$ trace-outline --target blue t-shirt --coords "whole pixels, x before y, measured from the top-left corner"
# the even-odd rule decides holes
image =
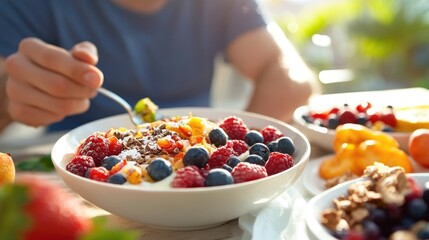
[[[1,0],[0,5],[0,55],[6,57],[16,51],[20,40],[26,37],[37,37],[49,43],[69,49],[81,41],[90,41],[98,47],[99,61],[98,66],[105,75],[104,87],[112,90],[124,97],[132,105],[143,97],[150,97],[159,107],[208,106],[210,102],[210,92],[215,56],[223,51],[240,34],[266,25],[266,22],[255,0],[169,0],[164,8],[155,14],[144,14],[130,11],[117,5],[112,1],[100,0]],[[85,113],[69,117],[61,122],[49,126],[50,131],[70,129],[93,120],[125,112],[115,103],[100,95],[91,101],[91,108]]]

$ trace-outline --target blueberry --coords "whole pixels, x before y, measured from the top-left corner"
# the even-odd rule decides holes
[[[233,168],[238,165],[241,161],[240,158],[239,158],[236,156],[232,156],[228,159],[226,164],[232,168]]]
[[[382,129],[382,132],[394,132],[394,129],[391,127],[386,125],[386,127],[385,125]]]
[[[427,182],[424,184],[422,196],[423,199],[426,203],[427,204],[429,205],[429,182]]]
[[[307,123],[313,123],[314,121],[313,117],[310,116],[310,114],[304,114],[306,115],[302,115],[303,120]]]
[[[387,221],[387,216],[386,212],[382,209],[378,208],[371,208],[369,212],[369,219],[379,225],[384,225]]]
[[[171,175],[172,173],[172,167],[170,162],[162,158],[155,158],[146,168],[146,169],[150,177],[155,181],[159,181]]]
[[[201,147],[192,147],[187,150],[183,158],[183,162],[185,166],[194,165],[198,167],[199,168],[203,168],[208,163],[209,157],[208,151],[205,148]]]
[[[419,231],[417,233],[417,237],[420,239],[429,239],[429,225],[427,222],[424,227]]]
[[[209,133],[209,139],[210,143],[218,147],[225,145],[228,139],[228,137],[224,130],[220,128],[213,128]]]
[[[121,158],[117,156],[113,155],[114,156],[109,156],[104,158],[101,162],[101,166],[105,167],[107,170],[111,170],[113,167],[114,166],[120,162],[121,162]]]
[[[334,128],[338,127],[339,123],[339,118],[337,114],[330,114],[328,117],[327,121],[327,125],[326,127],[330,129],[336,129]]]
[[[116,174],[115,174],[109,177],[107,180],[108,183],[118,184],[121,185],[128,181],[127,180],[122,174],[118,173]]]
[[[379,239],[381,235],[381,232],[379,227],[376,223],[367,220],[362,222],[363,231],[364,239],[373,240]]]
[[[407,216],[415,220],[419,220],[423,218],[428,208],[427,204],[425,203],[423,199],[419,198],[418,198],[411,200],[406,206],[406,212]]]
[[[271,142],[267,144],[268,149],[269,147],[270,152],[278,152],[278,142],[276,141],[271,141]]]
[[[361,113],[357,114],[357,116],[356,123],[361,125],[366,126],[367,122],[368,122],[368,118],[366,114],[364,113]]]
[[[254,130],[251,130],[246,133],[244,141],[245,141],[248,146],[251,146],[255,144],[256,143],[263,143],[264,141],[263,135],[258,131]]]
[[[254,154],[258,155],[262,157],[264,161],[267,161],[269,156],[270,152],[269,148],[264,144],[260,143],[256,143],[250,147],[249,150],[249,154]]]
[[[230,172],[224,169],[220,168],[218,168],[210,170],[206,178],[205,182],[205,186],[217,186],[224,185],[233,184],[233,178]]]
[[[287,137],[281,137],[281,138],[277,140],[278,150],[279,151],[277,152],[284,153],[288,154],[292,156],[294,154],[295,150],[295,146],[291,138]]]
[[[263,158],[260,156],[255,154],[251,154],[249,155],[248,155],[244,161],[245,162],[251,163],[253,164],[257,164],[263,166],[265,166],[265,162]]]
[[[222,169],[224,169],[230,172],[232,172],[233,168],[230,166],[226,164],[223,164]]]

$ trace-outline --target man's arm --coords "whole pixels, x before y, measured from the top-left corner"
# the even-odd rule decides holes
[[[319,91],[318,83],[313,74],[300,57],[278,26],[274,24],[264,28],[254,30],[239,37],[231,43],[227,50],[228,56],[231,62],[239,72],[254,83],[254,90],[248,106],[246,110],[266,115],[288,122],[292,120],[293,111],[298,107],[306,104],[310,96]]]
[[[6,62],[5,58],[1,57],[0,58],[0,132],[2,132],[12,121],[12,120],[8,113],[8,102],[6,92],[6,82],[7,78],[5,66],[5,62]]]

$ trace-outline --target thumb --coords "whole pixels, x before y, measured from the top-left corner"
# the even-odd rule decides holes
[[[86,41],[76,44],[70,51],[73,57],[79,60],[93,65],[97,64],[98,60],[98,56],[97,49],[93,43]]]

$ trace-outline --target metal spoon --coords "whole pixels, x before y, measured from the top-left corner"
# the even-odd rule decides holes
[[[127,112],[131,120],[135,126],[138,126],[144,123],[144,122],[141,116],[135,113],[132,107],[121,97],[115,93],[102,87],[101,86],[98,90],[98,92],[109,98],[113,100],[122,106]]]

